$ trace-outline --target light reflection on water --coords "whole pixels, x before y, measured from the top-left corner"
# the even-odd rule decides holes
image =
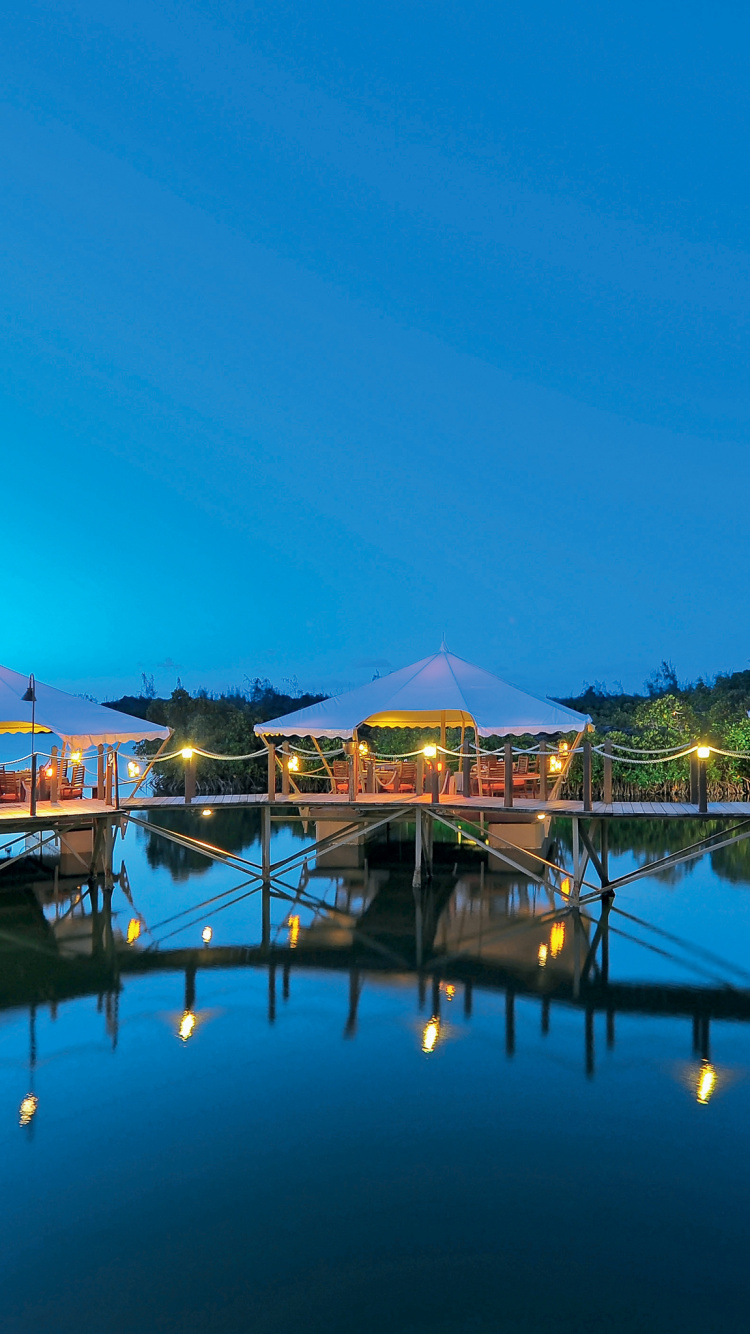
[[[351,1331],[697,1330],[747,1328],[744,1282],[750,1022],[710,1017],[709,991],[728,1009],[742,1001],[750,912],[750,887],[732,863],[703,862],[676,879],[638,882],[617,894],[608,962],[611,1006],[600,987],[601,947],[576,999],[597,936],[598,906],[580,920],[546,888],[493,870],[471,852],[438,861],[433,886],[414,898],[410,845],[371,849],[364,864],[334,869],[303,867],[271,906],[272,958],[232,956],[232,966],[212,967],[223,948],[260,942],[262,897],[244,889],[242,875],[131,828],[116,854],[111,923],[91,919],[86,893],[43,905],[57,944],[82,971],[110,934],[125,953],[119,989],[91,987],[90,974],[55,976],[56,1002],[36,989],[34,1010],[21,1003],[25,988],[47,970],[45,925],[24,900],[8,896],[0,929],[1,985],[20,1002],[0,1012],[0,1179],[7,1208],[2,1261],[4,1331]],[[261,860],[258,822],[243,813],[211,820],[211,839],[252,862]],[[609,844],[612,876],[663,850],[674,832],[650,830],[651,847]],[[128,972],[156,940],[180,954],[169,971]],[[302,826],[274,827],[274,861],[302,847]],[[208,838],[198,813],[178,814],[173,825]],[[426,967],[415,970],[417,910]]]

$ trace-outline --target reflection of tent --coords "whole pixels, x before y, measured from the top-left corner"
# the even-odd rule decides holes
[[[591,719],[551,700],[530,695],[447,651],[444,645],[438,653],[347,693],[255,726],[256,734],[348,738],[364,723],[382,726],[426,726],[430,727],[475,726],[480,736],[564,733],[583,730]]]
[[[36,680],[35,731],[54,733],[75,748],[84,749],[89,746],[147,739],[167,739],[170,735],[170,729],[119,712],[48,686]],[[0,665],[0,733],[31,733],[32,704],[23,700],[29,684],[29,678]]]

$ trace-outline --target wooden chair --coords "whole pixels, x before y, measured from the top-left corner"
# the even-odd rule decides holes
[[[417,768],[416,763],[404,761],[399,766],[398,780],[393,790],[399,792],[412,793],[416,793],[416,780]]]
[[[532,763],[528,754],[524,754],[519,757],[514,776],[514,788],[516,785],[516,776],[521,780],[524,793],[533,796],[539,787],[540,783],[540,773],[536,768],[532,768]]]
[[[333,791],[336,793],[349,793],[349,763],[345,760],[332,761],[333,781]]]
[[[0,770],[0,801],[5,802],[18,802],[22,801],[21,780],[20,775],[12,771]]]
[[[63,777],[60,782],[59,789],[59,800],[66,800],[79,799],[83,797],[83,790],[85,778],[85,766],[81,764],[72,768],[69,777]]]

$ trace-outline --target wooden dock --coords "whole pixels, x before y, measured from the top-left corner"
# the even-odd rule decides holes
[[[518,798],[509,809],[501,798],[449,796],[434,804],[428,795],[361,794],[353,801],[341,794],[315,793],[280,796],[270,803],[266,792],[245,794],[198,795],[190,805],[180,796],[140,796],[133,800],[123,799],[119,807],[91,798],[56,803],[39,801],[35,818],[31,817],[26,805],[11,803],[0,806],[0,833],[80,826],[88,821],[153,810],[191,810],[260,809],[267,808],[288,818],[323,818],[348,820],[384,814],[393,809],[426,808],[438,810],[457,819],[476,820],[482,816],[493,822],[524,823],[543,817],[583,817],[588,819],[709,820],[742,820],[750,818],[750,802],[710,802],[704,814],[697,805],[677,802],[593,802],[587,810],[581,801],[564,800],[546,801]]]

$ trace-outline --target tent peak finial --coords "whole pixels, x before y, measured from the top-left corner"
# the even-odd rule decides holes
[[[445,637],[445,632],[443,635],[441,642],[439,651],[445,653],[449,652]]]

